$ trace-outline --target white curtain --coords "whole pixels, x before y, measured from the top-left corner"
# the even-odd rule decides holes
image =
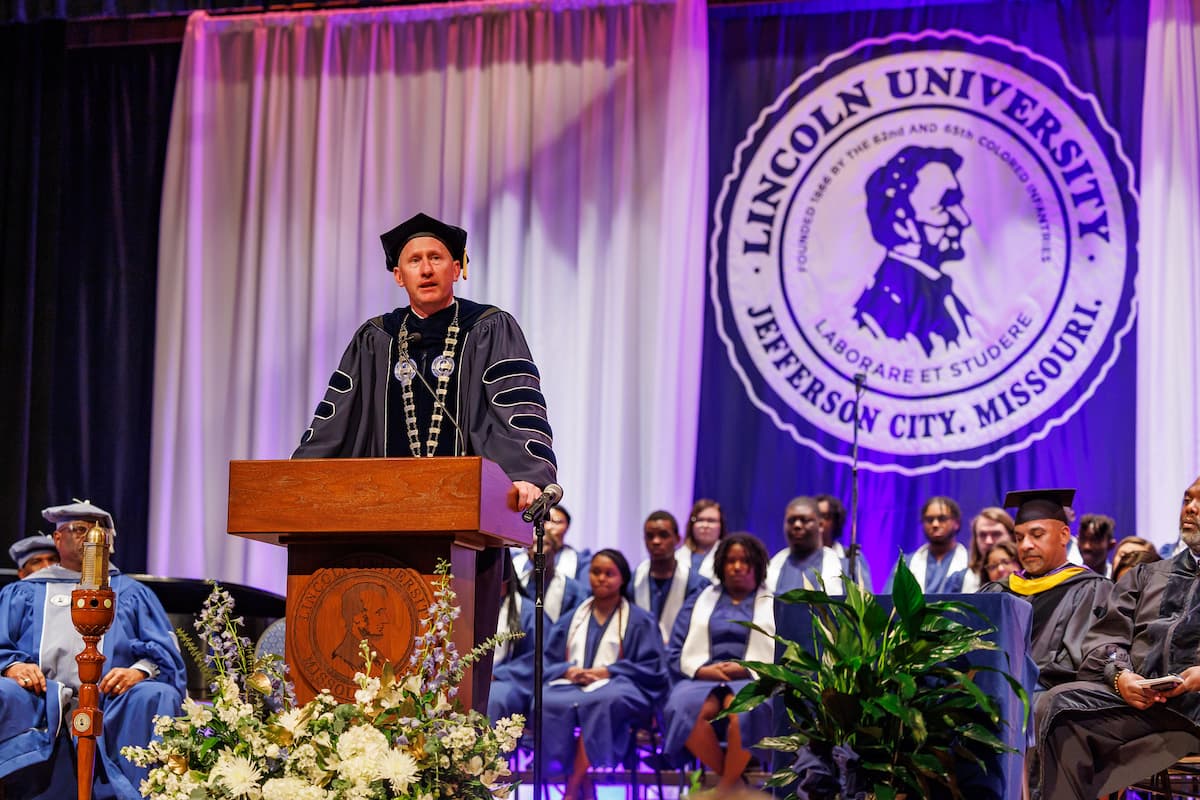
[[[1200,474],[1200,0],[1151,0],[1145,81],[1141,167],[1141,205],[1137,422],[1137,533],[1160,543],[1176,540],[1182,491]]]
[[[230,580],[282,591],[286,582],[283,550],[226,536],[227,461],[289,457],[354,329],[367,318],[408,302],[386,271],[377,235],[419,210],[462,225],[468,230],[469,278],[458,294],[504,307],[520,320],[542,372],[567,506],[576,518],[569,540],[578,545],[621,547],[634,561],[641,556],[641,520],[654,507],[686,513],[691,501],[701,338],[707,142],[707,62],[703,2],[600,1],[479,3],[346,12],[191,18],[185,40],[169,143],[160,247],[150,522],[150,570],[162,574]]]

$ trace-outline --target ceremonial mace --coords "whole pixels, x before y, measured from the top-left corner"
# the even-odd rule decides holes
[[[78,800],[91,800],[93,791],[94,767],[97,739],[103,732],[98,685],[106,658],[98,649],[98,642],[111,626],[115,609],[115,594],[109,586],[108,563],[110,545],[108,531],[94,521],[83,544],[82,569],[79,587],[71,592],[71,615],[73,624],[84,640],[84,650],[76,656],[80,681],[79,704],[72,716],[72,730],[77,739]]]

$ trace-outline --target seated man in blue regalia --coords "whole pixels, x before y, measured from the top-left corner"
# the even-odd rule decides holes
[[[36,534],[17,541],[9,549],[9,555],[17,566],[17,577],[22,579],[43,568],[59,563],[59,557],[53,538],[47,535]]]
[[[53,536],[61,561],[0,589],[0,731],[0,778],[9,799],[42,798],[57,800],[76,797],[74,746],[70,730],[70,713],[78,703],[79,677],[75,657],[85,646],[70,617],[70,596],[80,579],[84,538],[94,522],[114,531],[110,514],[85,501],[44,509],[43,516],[57,526]],[[119,754],[122,746],[147,744],[152,736],[155,715],[178,715],[186,685],[185,667],[165,611],[152,591],[110,566],[110,581],[117,600],[112,626],[99,645],[107,660],[99,687],[104,731],[99,739],[94,798],[140,798],[139,785],[146,774]]]

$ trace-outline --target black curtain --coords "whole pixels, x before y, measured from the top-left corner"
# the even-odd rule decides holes
[[[11,230],[10,220],[23,222],[31,244],[4,246],[4,371],[14,367],[15,389],[0,402],[18,412],[22,430],[5,443],[4,512],[11,541],[41,526],[40,507],[87,498],[113,513],[118,531],[116,562],[127,572],[146,570],[150,435],[153,379],[158,223],[167,136],[181,45],[177,43],[69,50],[62,45],[63,25],[14,26],[16,43],[36,28],[48,38],[31,62],[10,64],[32,85],[26,90],[57,112],[42,111],[43,125],[21,125],[0,150],[6,172],[27,176],[23,184],[5,180],[2,230]],[[22,342],[8,336],[10,312],[21,328]],[[5,68],[5,82],[20,85]]]
[[[65,111],[65,24],[45,23],[36,25],[0,27],[0,106],[6,119],[0,127],[0,310],[0,381],[0,416],[6,432],[0,439],[0,505],[5,542],[20,538],[38,527],[40,504],[45,500],[50,428],[49,399],[53,390],[51,358],[57,323],[54,299],[57,293],[58,237],[62,188],[62,164]]]

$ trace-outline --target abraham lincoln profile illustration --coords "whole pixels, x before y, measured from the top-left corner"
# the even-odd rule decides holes
[[[393,622],[389,607],[387,590],[383,585],[371,582],[361,582],[349,588],[341,598],[341,609],[345,630],[343,637],[331,655],[334,664],[351,675],[362,670],[364,666],[360,648],[361,641],[367,640],[373,650],[382,652],[381,648],[387,626]]]
[[[972,222],[963,205],[963,192],[957,177],[963,158],[950,148],[907,146],[871,174],[866,184],[867,210],[873,236],[887,251],[870,284],[855,302],[854,319],[876,337],[902,341],[913,336],[928,357],[939,340],[946,347],[972,335],[968,325],[971,315],[953,290],[951,278],[941,270],[946,263],[963,259],[962,234]]]

